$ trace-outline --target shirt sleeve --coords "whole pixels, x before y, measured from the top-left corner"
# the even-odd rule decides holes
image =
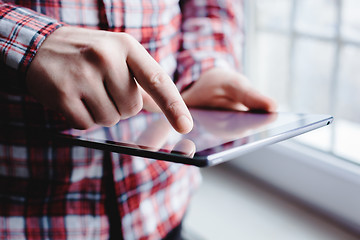
[[[209,69],[215,67],[230,68],[241,71],[241,64],[243,41],[243,4],[242,0],[181,0],[180,4],[182,12],[182,47],[177,57],[178,64],[177,68],[178,78],[176,83],[179,89],[183,90],[193,82],[199,78],[201,73]]]
[[[5,3],[0,0],[0,61],[3,68],[15,70],[19,73],[23,73],[25,74],[38,49],[48,35],[62,25],[62,24],[53,19],[35,12],[29,9]],[[25,84],[21,78],[5,78],[5,81],[13,81],[13,82],[5,84],[23,88]]]

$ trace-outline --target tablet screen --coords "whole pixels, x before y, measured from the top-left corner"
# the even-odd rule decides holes
[[[242,112],[196,109],[190,109],[194,122],[194,127],[190,133],[183,135],[176,132],[161,113],[152,113],[142,112],[131,118],[121,121],[116,125],[109,128],[97,127],[87,130],[64,130],[58,137],[65,141],[70,141],[72,144],[121,153],[199,166],[211,166],[237,157],[247,152],[300,134],[332,123],[332,116],[322,115],[284,113],[264,113]]]

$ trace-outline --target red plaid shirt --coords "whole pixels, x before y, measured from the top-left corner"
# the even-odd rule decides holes
[[[62,129],[67,127],[62,117],[56,113],[46,110],[26,93],[24,77],[37,51],[47,36],[64,24],[97,29],[126,32],[135,37],[173,78],[180,90],[184,89],[204,71],[215,66],[237,68],[241,57],[242,36],[241,32],[242,8],[242,0],[165,0],[151,1],[129,0],[81,0],[40,1],[34,0],[0,1],[0,122],[16,126],[14,129],[0,128],[0,239],[107,239],[110,233],[120,225],[124,239],[160,239],[180,223],[191,195],[200,178],[196,168],[183,165],[116,154],[112,154],[105,159],[103,152],[91,149],[61,145],[32,134],[29,129],[39,128]],[[120,219],[118,226],[116,220],[116,215]]]

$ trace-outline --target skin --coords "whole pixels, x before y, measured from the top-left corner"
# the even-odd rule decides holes
[[[273,110],[275,105],[272,100],[261,95],[251,88],[244,77],[237,73],[220,69],[212,69],[202,74],[198,81],[181,96],[170,77],[164,72],[160,66],[134,38],[127,34],[71,27],[61,27],[50,35],[41,46],[29,69],[26,80],[29,93],[45,106],[63,114],[72,126],[79,129],[87,129],[96,124],[104,126],[113,126],[120,120],[136,115],[143,108],[152,111],[162,111],[174,129],[181,133],[188,133],[193,128],[193,121],[186,104],[191,107],[212,107],[238,110],[239,106],[245,106],[251,109]],[[208,94],[198,94],[204,91]]]
[[[127,34],[77,28],[73,27],[62,27],[52,33],[42,45],[30,66],[26,81],[29,92],[42,104],[63,114],[74,128],[85,129],[89,128],[96,123],[105,126],[111,126],[115,124],[121,119],[125,119],[138,113],[143,107],[142,87],[156,103],[174,128],[181,133],[186,133],[190,131],[193,125],[191,116],[181,96],[173,82],[160,66],[134,38]]]
[[[192,107],[215,108],[231,110],[256,110],[268,112],[275,111],[276,105],[273,100],[263,95],[251,87],[247,78],[243,75],[235,71],[226,69],[214,68],[204,72],[196,82],[186,91],[182,93],[182,96],[187,105]],[[201,93],[207,93],[205,94],[199,94]]]

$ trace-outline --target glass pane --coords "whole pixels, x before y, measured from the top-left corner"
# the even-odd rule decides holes
[[[287,93],[289,73],[288,71],[289,67],[289,41],[287,36],[280,35],[274,34],[262,33],[258,33],[257,37],[256,54],[256,62],[253,67],[255,74],[254,79],[256,79],[256,83],[259,90],[272,97],[279,103],[287,103]]]
[[[331,37],[335,36],[336,30],[336,23],[337,9],[336,0],[297,0],[296,13],[295,27],[297,31],[305,33],[310,34],[321,36]]]
[[[332,73],[334,57],[334,48],[332,44],[325,42],[304,38],[299,38],[295,43],[293,69],[292,77],[293,81],[291,88],[291,94],[293,106],[292,107],[294,111],[301,112],[324,113],[328,114],[330,109],[329,102],[330,96],[330,86],[332,78]]]
[[[316,148],[331,152],[346,159],[360,163],[360,112],[358,106],[360,102],[360,45],[341,45],[339,60],[338,72],[334,72],[336,38],[337,28],[339,26],[338,15],[341,9],[341,37],[355,42],[360,43],[360,0],[280,0],[276,1],[258,0],[256,4],[256,15],[257,25],[261,30],[266,28],[266,33],[260,31],[256,32],[257,40],[252,53],[257,61],[252,67],[255,71],[254,77],[259,89],[276,99],[281,106],[292,105],[283,109],[295,112],[306,112],[330,114],[335,114],[335,121],[331,126],[308,133],[296,138],[299,141]],[[293,2],[295,5],[295,29],[299,34],[293,35],[285,34],[277,35],[277,31],[289,30],[291,19],[290,15]],[[334,77],[338,78],[336,89],[336,96],[331,96]],[[321,41],[315,36],[334,38],[327,41]],[[337,106],[330,106],[330,102],[335,102]],[[291,36],[294,37],[291,43]],[[331,112],[335,109],[335,113]]]
[[[265,0],[256,0],[256,12],[258,27],[263,28],[268,28],[280,30],[288,30],[290,25],[289,20],[290,19],[291,1],[289,0],[271,0],[273,1]]]
[[[360,6],[360,1],[358,0],[343,0],[342,17],[342,29],[341,27],[342,36],[347,39],[352,40],[359,41],[360,39],[360,16],[359,12]]]
[[[360,112],[359,108],[360,98],[360,69],[359,65],[360,55],[360,51],[359,47],[353,46],[348,45],[343,48],[341,52],[340,64],[339,71],[339,80],[337,88],[337,97],[336,101],[337,105],[336,112],[337,116],[350,121],[356,122],[360,124]]]

